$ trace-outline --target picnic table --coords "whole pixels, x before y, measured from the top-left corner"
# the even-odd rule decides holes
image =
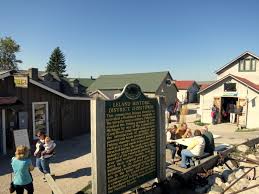
[[[192,141],[194,137],[189,137],[191,138],[183,138],[174,140],[171,142],[174,142],[188,147]],[[213,133],[213,138],[215,139],[221,137],[220,135],[214,135]]]

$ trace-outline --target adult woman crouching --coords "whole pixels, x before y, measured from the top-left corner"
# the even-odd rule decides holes
[[[15,157],[12,158],[12,162],[11,163],[14,174],[13,181],[14,186],[17,194],[22,194],[24,193],[24,189],[27,190],[28,194],[32,194],[34,191],[33,184],[33,180],[30,171],[32,171],[34,169],[31,159],[28,158],[29,152],[28,148],[25,146],[21,146],[23,145],[16,147]]]

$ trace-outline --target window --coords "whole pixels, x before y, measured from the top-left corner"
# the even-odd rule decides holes
[[[239,62],[239,72],[255,72],[256,70],[256,61],[257,63],[256,59],[252,58],[248,59],[241,59]]]
[[[236,83],[225,83],[224,86],[224,91],[231,92],[235,92],[236,90]]]
[[[33,134],[36,135],[36,132],[39,130],[41,130],[44,131],[48,136],[49,132],[49,127],[48,106],[48,102],[32,102],[32,113],[33,119]],[[34,138],[36,138],[35,136]]]

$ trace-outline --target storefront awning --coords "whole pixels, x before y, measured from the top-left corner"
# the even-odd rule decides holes
[[[23,105],[23,103],[16,97],[0,97],[0,106],[1,108],[5,107],[3,108],[8,107],[6,108],[15,106],[19,105]]]

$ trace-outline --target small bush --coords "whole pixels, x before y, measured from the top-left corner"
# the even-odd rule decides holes
[[[201,120],[197,120],[193,122],[195,123],[195,124],[199,126],[204,126],[209,124],[207,123],[202,123]]]

